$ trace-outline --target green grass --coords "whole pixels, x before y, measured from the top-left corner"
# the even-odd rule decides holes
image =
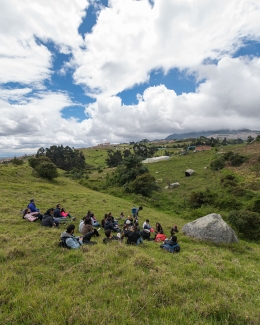
[[[232,324],[237,325],[260,324],[259,304],[260,252],[259,243],[240,240],[238,244],[230,245],[217,245],[185,237],[180,231],[178,238],[182,253],[173,255],[160,249],[159,243],[147,242],[138,247],[128,246],[124,243],[102,244],[104,234],[101,230],[101,238],[94,239],[99,243],[93,246],[85,246],[79,250],[67,250],[57,246],[60,233],[65,230],[65,224],[59,229],[42,228],[38,223],[30,223],[22,219],[19,211],[28,204],[29,199],[34,198],[38,207],[43,211],[59,203],[77,217],[76,226],[89,209],[94,211],[97,218],[101,219],[106,212],[112,212],[116,218],[122,212],[129,214],[133,204],[137,205],[141,202],[144,206],[140,219],[141,225],[147,217],[153,226],[159,220],[168,236],[172,225],[177,224],[180,228],[187,222],[178,211],[176,206],[167,205],[167,196],[174,196],[174,204],[190,190],[218,186],[219,174],[203,168],[211,162],[211,151],[192,155],[172,157],[169,162],[163,162],[149,165],[150,170],[158,178],[162,178],[162,188],[167,179],[180,182],[181,186],[176,190],[160,194],[165,203],[167,214],[159,209],[152,209],[150,201],[135,196],[124,199],[91,190],[61,175],[56,181],[48,181],[33,177],[31,168],[27,164],[19,167],[0,165],[0,183],[1,189],[0,204],[1,222],[0,244],[0,267],[1,273],[0,296],[0,323],[7,325],[20,324],[24,325],[41,324],[71,324],[75,325],[92,324],[185,324]],[[242,170],[236,169],[239,176],[244,182],[252,176]],[[185,178],[184,172],[187,168],[192,168],[196,172],[193,177]],[[193,219],[192,213],[188,218]]]

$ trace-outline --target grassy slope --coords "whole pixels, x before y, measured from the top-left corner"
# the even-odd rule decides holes
[[[68,179],[60,177],[56,181],[50,182],[33,177],[29,167],[0,166],[1,195],[0,199],[1,227],[0,242],[1,282],[0,301],[1,307],[0,324],[151,324],[260,324],[258,283],[260,272],[259,267],[260,251],[257,243],[241,241],[235,245],[217,245],[196,241],[179,234],[178,238],[181,246],[181,254],[172,255],[161,250],[158,243],[149,242],[140,247],[130,247],[123,244],[103,245],[102,238],[97,239],[98,245],[75,251],[58,248],[57,244],[60,232],[66,227],[62,225],[60,229],[49,229],[41,228],[38,223],[30,223],[22,220],[19,210],[25,206],[30,198],[35,198],[38,206],[42,210],[60,203],[79,219],[90,209],[94,211],[99,220],[105,212],[112,211],[116,217],[122,211],[129,213],[131,209],[131,202],[87,189]],[[181,228],[186,222],[174,213],[166,214],[144,207],[141,216],[141,223],[148,217],[153,225],[159,220],[168,234],[173,222]],[[195,160],[188,166],[181,157],[177,157],[179,166],[184,169],[192,168],[200,172]],[[185,188],[196,186],[196,178],[184,178],[180,177],[171,181],[190,182]],[[160,178],[169,176],[166,168],[160,168]],[[203,169],[200,173],[209,173]],[[151,169],[159,167],[154,165]]]

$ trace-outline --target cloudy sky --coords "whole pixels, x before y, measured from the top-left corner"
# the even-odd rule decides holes
[[[0,156],[35,152],[38,148],[61,144],[76,147],[85,147],[104,142],[125,142],[143,139],[162,139],[170,134],[206,130],[250,128],[259,131],[260,111],[260,0],[254,0],[62,0],[56,1],[50,0],[0,0]]]

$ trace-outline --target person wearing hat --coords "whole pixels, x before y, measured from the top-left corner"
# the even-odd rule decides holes
[[[35,203],[34,199],[31,199],[29,204],[28,204],[27,208],[29,208],[31,212],[39,212],[39,209],[37,209]]]

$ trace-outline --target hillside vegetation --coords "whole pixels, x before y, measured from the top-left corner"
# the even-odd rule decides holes
[[[9,325],[20,324],[26,325],[39,324],[69,324],[73,325],[94,324],[192,324],[246,324],[260,324],[259,301],[260,251],[258,242],[246,240],[241,237],[239,243],[232,245],[218,245],[187,238],[180,232],[177,237],[182,250],[179,254],[171,254],[160,249],[159,243],[147,242],[137,247],[128,246],[124,243],[103,244],[104,232],[100,230],[101,238],[94,239],[99,244],[73,251],[57,247],[60,234],[66,227],[62,224],[59,229],[49,229],[41,227],[38,223],[30,223],[24,220],[19,212],[33,197],[42,212],[60,202],[76,218],[76,231],[79,221],[90,208],[99,220],[106,213],[111,211],[116,218],[122,210],[126,215],[130,213],[133,205],[143,205],[144,209],[140,214],[140,225],[147,217],[153,226],[159,221],[168,235],[173,224],[177,224],[180,229],[187,222],[211,212],[220,213],[225,218],[233,207],[232,200],[236,200],[245,207],[259,196],[259,178],[255,168],[260,146],[256,144],[251,146],[235,146],[231,148],[247,155],[248,159],[241,167],[228,167],[221,171],[210,171],[209,164],[217,153],[213,150],[184,156],[172,156],[169,161],[149,165],[149,170],[156,178],[161,189],[150,198],[145,198],[135,195],[127,195],[119,188],[109,188],[106,184],[114,170],[92,171],[88,180],[73,181],[59,171],[60,175],[57,179],[50,181],[36,177],[27,163],[21,166],[0,165],[0,178],[1,194],[0,198],[1,228],[0,241],[1,285],[0,302],[1,306],[0,323]],[[215,205],[203,204],[200,208],[192,209],[189,205],[189,193],[194,192],[203,192],[208,189],[218,195],[218,201]],[[245,188],[245,194],[238,197],[229,186],[223,187],[220,179],[230,173],[238,178],[237,187]],[[166,184],[179,181],[180,187],[170,190],[164,190]],[[95,152],[95,161],[102,165],[104,153]],[[185,178],[184,171],[189,168],[195,169],[195,174]],[[88,185],[95,187],[98,191],[89,190]],[[90,156],[86,163],[91,165]]]

